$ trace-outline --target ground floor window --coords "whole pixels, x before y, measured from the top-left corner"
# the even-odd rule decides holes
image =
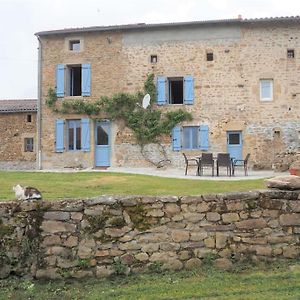
[[[183,149],[191,150],[194,149],[198,149],[199,147],[199,127],[197,126],[186,126],[188,127],[183,127]]]
[[[68,120],[67,123],[67,140],[68,150],[74,151],[77,150],[81,150],[81,121],[79,120]]]
[[[34,146],[33,142],[33,138],[25,138],[24,141],[24,151],[27,152],[33,152]]]

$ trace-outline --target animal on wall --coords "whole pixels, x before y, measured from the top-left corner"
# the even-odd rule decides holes
[[[41,200],[42,198],[41,192],[37,189],[33,187],[23,187],[19,184],[15,185],[17,186],[13,186],[13,190],[18,201],[19,200]]]

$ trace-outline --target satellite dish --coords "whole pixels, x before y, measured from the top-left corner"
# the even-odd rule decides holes
[[[143,99],[142,102],[142,106],[145,110],[150,104],[150,100],[151,98],[149,94],[146,94]]]

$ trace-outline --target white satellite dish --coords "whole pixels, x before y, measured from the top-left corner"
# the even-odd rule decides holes
[[[143,99],[142,104],[142,106],[145,110],[150,104],[150,102],[151,98],[149,94],[146,94]]]

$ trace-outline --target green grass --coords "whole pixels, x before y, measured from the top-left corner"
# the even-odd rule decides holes
[[[33,186],[39,189],[42,193],[44,199],[75,198],[84,198],[102,195],[176,195],[193,195],[239,191],[245,191],[263,188],[263,180],[220,181],[177,179],[151,176],[116,173],[85,172],[71,173],[52,173],[30,172],[14,172],[0,171],[0,200],[11,200],[15,198],[11,188],[18,183],[25,186]]]
[[[256,268],[241,272],[222,272],[214,269],[200,270],[195,271],[159,274],[135,275],[105,280],[95,279],[76,281],[52,281],[42,282],[18,279],[4,280],[0,281],[0,299],[6,300],[11,299],[45,299],[50,300],[58,299],[73,300],[78,299],[82,300],[121,299],[128,299],[132,300],[139,299],[143,300],[176,299],[183,299],[254,300],[259,300],[270,299],[275,300],[300,299],[300,273],[299,269],[293,271],[289,270],[288,266]]]

